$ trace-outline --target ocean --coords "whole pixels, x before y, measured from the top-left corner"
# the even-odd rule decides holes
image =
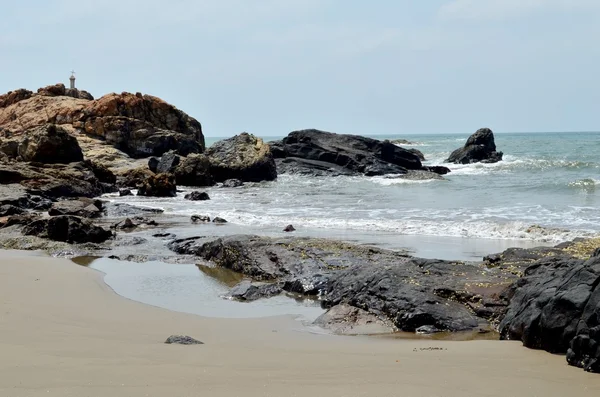
[[[202,235],[256,234],[282,237],[282,228],[291,223],[296,229],[293,235],[332,238],[406,251],[421,257],[461,260],[481,260],[483,256],[512,247],[529,247],[556,244],[579,237],[600,236],[600,133],[503,133],[495,135],[497,148],[504,153],[504,160],[494,164],[443,164],[451,151],[464,145],[469,134],[373,136],[378,139],[407,139],[413,144],[401,146],[418,148],[425,156],[427,165],[447,165],[452,171],[442,180],[413,181],[389,177],[311,177],[281,174],[274,182],[249,183],[240,188],[203,187],[212,200],[194,202],[183,200],[184,193],[198,188],[179,187],[184,191],[175,198],[127,197],[106,196],[108,200],[164,209],[166,216],[178,221],[168,231],[181,238]],[[123,266],[104,260],[95,267],[107,273],[107,282],[120,293],[131,298],[175,310],[214,316],[214,311],[197,303],[208,300],[206,283],[211,281],[193,266],[188,268],[165,264],[155,264],[146,267],[130,264],[135,275],[126,277]],[[233,304],[221,314],[231,316],[294,313],[305,315],[308,309],[313,319],[319,312],[313,303],[299,303],[290,299],[253,304],[264,309],[236,311]],[[193,225],[188,220],[193,213],[225,218],[229,222],[226,226]],[[228,289],[221,285],[216,289],[223,295]],[[207,138],[208,145],[219,139]],[[266,142],[278,138],[265,137]],[[212,300],[217,292],[208,294]]]

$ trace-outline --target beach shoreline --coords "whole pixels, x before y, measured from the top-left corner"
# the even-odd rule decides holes
[[[563,357],[523,348],[520,342],[482,341],[462,342],[331,336],[298,331],[299,323],[290,316],[252,319],[222,319],[179,313],[142,304],[119,296],[104,283],[102,274],[67,260],[9,251],[0,251],[0,293],[2,297],[0,381],[0,394],[4,396],[187,396],[202,394],[214,396],[270,396],[291,395],[366,396],[462,396],[466,395],[505,396],[560,396],[568,394],[583,396],[599,395],[600,383],[598,377],[567,365]],[[203,341],[205,345],[191,346],[166,345],[162,342],[171,334],[186,334]]]

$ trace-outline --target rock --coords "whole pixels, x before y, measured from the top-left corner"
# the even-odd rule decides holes
[[[325,313],[318,317],[314,322],[314,324],[340,335],[365,335],[386,334],[395,332],[395,327],[387,319],[381,319],[375,315],[364,310],[345,304],[341,304],[331,308]]]
[[[125,220],[117,223],[111,226],[112,229],[127,230],[131,230],[137,228],[138,225],[133,222],[130,218],[126,218]]]
[[[253,283],[247,280],[238,284],[231,289],[228,295],[229,299],[234,299],[240,301],[254,301],[263,298],[269,298],[281,294],[283,290],[280,285],[269,283]]]
[[[0,108],[5,108],[12,105],[16,103],[30,98],[33,94],[33,92],[25,89],[18,89],[14,91],[10,91],[6,94],[0,95]]]
[[[148,177],[138,188],[138,196],[170,197],[176,197],[176,188],[175,179],[173,175],[169,174],[159,174]]]
[[[398,145],[413,145],[414,143],[405,139],[394,139],[396,140],[392,140],[391,143]]]
[[[213,223],[222,224],[227,223],[228,221],[220,217],[215,217],[212,221]]]
[[[185,195],[184,197],[186,200],[195,201],[201,201],[210,200],[210,199],[209,195],[205,192],[194,191],[194,192]]]
[[[172,335],[164,342],[167,344],[174,344],[191,345],[204,344],[204,343],[189,336],[176,335]]]
[[[37,94],[43,96],[64,96],[66,91],[64,84],[60,83],[57,84],[48,86],[41,88],[37,89]]]
[[[441,175],[445,175],[451,172],[452,171],[448,168],[444,166],[423,166],[424,170],[435,173]]]
[[[517,277],[509,266],[502,265],[490,269],[483,263],[469,263],[413,258],[399,252],[329,240],[291,237],[273,238],[253,236],[230,236],[210,241],[200,237],[173,241],[167,246],[176,253],[198,256],[219,266],[247,275],[255,281],[265,281],[283,283],[283,290],[308,295],[317,295],[326,309],[343,304],[360,309],[388,322],[400,330],[413,332],[421,326],[430,326],[446,331],[476,330],[483,324],[495,324],[504,312],[508,303],[501,294]]]
[[[66,89],[63,84],[41,88],[37,94],[33,95],[25,90],[0,96],[0,118],[0,127],[11,134],[20,135],[26,130],[49,123],[59,124],[73,133],[78,132],[94,138],[103,144],[108,144],[134,157],[160,156],[171,149],[182,155],[204,152],[204,140],[200,123],[175,107],[153,96],[127,93],[106,95],[96,100],[86,91]]]
[[[123,203],[113,203],[109,202],[105,204],[105,210],[107,217],[113,218],[130,217],[134,217],[148,215],[152,215],[161,214],[165,211],[159,208],[140,207],[127,204]]]
[[[67,96],[74,98],[87,100],[90,101],[94,100],[94,97],[88,92],[84,90],[80,90],[76,88],[73,89],[70,88],[66,89],[64,95]]]
[[[407,170],[424,170],[418,154],[402,148],[388,141],[380,141],[375,139],[353,135],[343,135],[315,130],[293,131],[280,142],[270,142],[275,157],[282,160],[277,161],[277,168],[279,173],[297,173],[311,175],[311,170],[314,170],[314,175],[363,175],[370,176],[390,174],[406,174]]]
[[[132,196],[133,194],[131,190],[129,189],[120,189],[119,192],[119,196],[121,197],[128,196]]]
[[[158,163],[156,169],[155,173],[174,173],[176,169],[180,162],[181,158],[174,151],[170,151],[163,154]],[[149,169],[151,164],[149,163]]]
[[[115,174],[102,164],[89,160],[85,160],[84,162],[87,166],[93,173],[96,178],[102,183],[110,184],[112,185],[116,184],[117,178]]]
[[[209,216],[199,215],[192,215],[191,218],[191,222],[194,223],[207,223],[211,221],[210,217]]]
[[[62,215],[47,219],[43,219],[35,221],[27,225],[23,230],[23,235],[32,235],[56,241],[61,241],[69,243],[101,243],[112,237],[112,233],[102,228],[94,225],[87,219],[69,215]]]
[[[175,172],[176,184],[183,186],[213,186],[215,182],[211,173],[210,162],[208,158],[204,155],[198,154],[190,155],[182,160],[176,168]]]
[[[238,179],[242,181],[258,182],[263,181],[270,181],[277,178],[277,172],[275,162],[270,150],[270,146],[261,139],[247,133],[242,134],[214,143],[207,151],[207,155],[210,161],[210,171],[216,182],[222,182],[229,179]]]
[[[283,230],[285,232],[292,232],[296,230],[293,226],[293,225],[289,224],[291,225],[287,225]]]
[[[412,149],[405,149],[412,153],[416,155],[422,162],[426,160],[424,154],[420,151],[414,148],[410,148]]]
[[[175,238],[176,236],[175,234],[169,233],[157,233],[152,235],[152,236],[158,238]]]
[[[159,162],[160,164],[160,159],[159,159],[155,157],[150,157],[148,161],[148,169],[154,173],[157,173]]]
[[[40,216],[35,213],[27,213],[25,214],[0,217],[0,229],[8,227],[15,225],[25,225],[29,224],[35,220]]]
[[[433,326],[427,325],[419,327],[415,331],[415,333],[420,334],[432,334],[441,332],[439,329]]]
[[[64,164],[83,160],[83,153],[76,139],[68,134],[62,127],[52,124],[38,127],[26,131],[24,139],[20,142],[18,150],[19,156],[25,161],[33,161],[43,163],[62,163]]]
[[[80,198],[73,200],[65,200],[54,203],[47,213],[51,216],[70,215],[87,218],[96,218],[101,216],[103,205],[101,200],[95,200],[87,198]]]
[[[9,204],[5,204],[0,206],[0,217],[3,217],[15,215],[20,215],[26,212],[24,209]]]
[[[148,95],[137,95],[129,93],[116,94],[112,93],[104,96],[94,101],[89,102],[85,107],[78,123],[87,134],[103,139],[110,144],[122,150],[133,157],[160,156],[172,149],[182,155],[203,152],[205,144],[200,123],[180,110],[156,97]]]
[[[237,179],[227,179],[222,183],[221,187],[226,188],[232,188],[239,187],[243,186],[244,183],[241,180]]]
[[[469,137],[464,147],[455,150],[446,161],[447,162],[459,164],[466,164],[479,162],[488,163],[494,163],[502,160],[503,154],[502,152],[497,152],[493,132],[488,128],[482,128]]]
[[[29,163],[17,162],[9,164],[0,164],[0,183],[5,184],[21,184],[30,194],[50,198],[73,197],[93,197],[98,196],[105,192],[105,187],[96,177],[93,172],[85,162],[72,163],[68,164],[57,164]]]
[[[129,169],[121,172],[117,177],[117,185],[124,188],[129,187],[136,188],[149,178],[155,175],[152,171],[144,167],[137,167],[139,168]]]

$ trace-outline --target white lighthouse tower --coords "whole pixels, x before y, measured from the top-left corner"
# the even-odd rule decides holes
[[[70,89],[75,89],[75,71],[73,70],[71,71],[70,82]]]

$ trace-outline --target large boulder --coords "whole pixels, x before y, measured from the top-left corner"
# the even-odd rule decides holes
[[[68,215],[63,215],[45,219],[37,220],[27,225],[23,230],[23,235],[32,235],[56,241],[60,241],[70,243],[102,243],[113,236],[111,232],[93,224],[90,220]]]
[[[52,124],[37,127],[27,131],[18,148],[18,155],[25,161],[31,161],[43,163],[67,163],[81,161],[83,160],[83,153],[76,139],[65,131],[62,127]]]
[[[176,188],[175,177],[170,174],[162,174],[152,175],[145,180],[138,188],[138,195],[141,196],[168,197],[176,197]]]
[[[460,164],[467,164],[479,162],[488,163],[494,163],[502,160],[503,154],[502,152],[497,152],[493,132],[488,128],[483,128],[478,130],[472,135],[468,139],[464,147],[458,149],[452,152],[446,162]]]
[[[129,169],[124,170],[118,173],[117,178],[117,185],[122,188],[130,187],[131,188],[136,188],[149,178],[153,176],[155,172],[153,172],[144,166],[140,167]]]
[[[174,173],[181,160],[180,156],[173,151],[166,152],[168,153],[163,154],[156,166],[156,170],[152,170],[151,166],[149,161],[149,167],[153,172],[158,173]]]
[[[81,129],[91,136],[102,138],[112,145],[135,157],[159,156],[168,151],[173,150],[182,155],[203,152],[205,145],[200,122],[155,96],[126,93],[118,94],[112,93],[92,101],[83,109],[82,114],[74,126]]]
[[[82,197],[74,200],[64,200],[53,203],[52,207],[48,210],[49,216],[71,215],[88,218],[95,218],[102,215],[103,204],[101,200]]]
[[[274,157],[278,159],[277,163],[278,173],[293,173],[321,175],[332,174],[362,175],[371,176],[389,174],[405,174],[410,170],[428,170],[422,166],[419,154],[402,148],[388,141],[381,141],[356,135],[343,135],[311,129],[291,132],[287,137],[280,141],[271,143]]]
[[[210,169],[215,181],[220,182],[230,179],[236,179],[253,182],[276,180],[277,174],[275,162],[269,145],[263,142],[263,140],[247,133],[243,133],[233,137],[217,142],[210,147],[207,151],[207,155],[210,161],[211,167]]]
[[[60,83],[57,84],[48,86],[40,88],[37,90],[37,94],[43,96],[65,96],[66,89],[64,84]]]
[[[584,368],[589,371],[600,372],[599,360],[600,352],[597,348],[600,342],[600,245],[600,239],[578,239],[551,247],[544,247],[529,249],[510,249],[498,254],[488,256],[484,259],[487,267],[510,266],[516,274],[522,276],[502,294],[510,303],[499,325],[501,339],[521,340],[526,347],[537,349],[543,349],[553,353],[567,354],[567,360],[570,364]]]
[[[365,312],[405,331],[415,331],[422,326],[449,331],[474,330],[495,324],[508,303],[499,294],[517,278],[509,265],[488,269],[486,265],[469,263],[413,258],[403,253],[330,240],[288,237],[272,238],[253,236],[230,236],[213,240],[209,238],[192,238],[172,241],[168,247],[179,254],[196,255],[221,267],[241,273],[259,282],[275,282],[286,291],[307,296],[319,296],[323,306],[329,308],[341,305],[349,305],[362,311],[352,311],[355,321],[365,321]],[[331,316],[330,322],[341,316]]]
[[[177,167],[174,174],[178,185],[187,186],[196,186],[200,187],[207,186],[214,186],[215,181],[211,173],[211,162],[204,154],[193,154],[181,160]]]

